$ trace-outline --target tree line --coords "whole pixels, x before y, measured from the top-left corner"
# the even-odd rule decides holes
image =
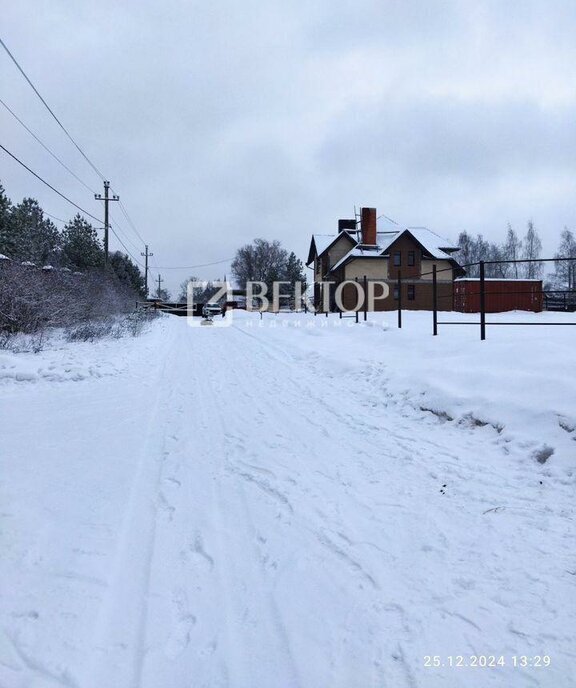
[[[269,241],[259,238],[254,240],[252,244],[248,244],[238,249],[231,265],[232,272],[238,284],[243,288],[248,281],[260,281],[265,283],[271,292],[273,282],[288,282],[280,290],[280,294],[292,294],[295,282],[306,282],[303,263],[295,254],[284,249],[279,241]]]
[[[144,297],[144,280],[138,268],[128,256],[118,252],[111,253],[106,267],[103,247],[93,226],[78,214],[66,223],[62,230],[58,229],[34,199],[26,198],[17,204],[12,204],[0,184],[0,348],[10,346],[14,337],[22,333],[36,335],[54,327],[61,327],[71,332],[80,327],[92,337],[94,323],[99,323],[99,328],[108,319],[109,330],[113,324],[111,318],[132,312],[135,300]]]
[[[268,293],[272,294],[272,286],[274,282],[284,282],[288,283],[281,286],[279,293],[286,296],[294,294],[294,286],[295,282],[302,282],[304,291],[306,280],[303,263],[295,254],[284,249],[279,241],[269,241],[258,237],[250,244],[245,245],[237,250],[231,265],[232,276],[241,290],[245,290],[247,281],[262,282],[268,287]],[[212,281],[207,281],[203,287],[196,287],[193,294],[194,300],[200,302],[209,302],[219,289]],[[201,281],[198,277],[192,276],[181,283],[178,294],[178,301],[183,302],[187,301],[188,283]]]
[[[527,222],[527,231],[522,238],[509,223],[505,239],[502,243],[488,241],[480,234],[473,236],[464,231],[458,237],[459,254],[458,261],[463,266],[484,261],[489,262],[485,267],[485,276],[490,278],[511,279],[543,279],[545,264],[542,260],[542,242],[533,222]],[[554,263],[554,272],[546,276],[545,288],[566,289],[570,290],[576,288],[576,238],[571,230],[566,228],[561,233],[559,247],[553,258],[574,258],[575,261],[558,261]],[[466,270],[468,277],[479,277],[479,265],[470,265]],[[496,261],[534,261],[532,262],[498,262]]]
[[[44,212],[36,199],[24,198],[19,204],[12,204],[0,183],[0,253],[13,261],[31,263],[39,267],[50,266],[56,268],[66,268],[73,271],[83,271],[103,268],[105,263],[104,249],[96,230],[88,221],[78,214],[66,223],[61,231],[57,227]],[[144,297],[144,278],[139,269],[127,255],[117,251],[109,254],[109,265],[112,272],[122,282]]]

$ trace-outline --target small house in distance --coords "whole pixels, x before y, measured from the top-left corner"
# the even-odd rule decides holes
[[[485,305],[485,312],[493,313],[517,310],[539,312],[543,311],[543,295],[542,280],[530,279],[511,279],[485,278],[484,283]],[[480,311],[480,278],[457,278],[454,283],[454,311],[470,313]]]

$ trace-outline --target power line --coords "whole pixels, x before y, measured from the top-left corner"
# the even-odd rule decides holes
[[[6,152],[11,157],[34,176],[49,188],[69,203],[86,215],[101,224],[102,220],[90,213],[70,199],[57,189],[50,184],[13,154],[0,143],[0,148]]]
[[[64,132],[68,138],[100,178],[104,181],[104,176],[96,166],[77,143],[37,89],[2,39],[0,37],[0,43],[25,79],[59,126]],[[4,102],[0,100],[0,102],[17,120],[45,149],[55,159],[88,190],[94,193],[96,192],[69,168],[59,157],[54,154]],[[135,225],[128,214],[123,204],[121,203],[121,209],[132,229],[143,244],[146,243],[138,231]]]
[[[0,103],[19,123],[53,158],[90,192],[96,193],[94,189],[91,187],[63,162],[22,120],[0,97]],[[122,203],[121,204],[121,209],[133,230],[143,244],[145,244],[145,242],[140,235]],[[126,235],[126,240],[138,251],[141,247],[137,247]],[[116,220],[116,225],[120,230],[121,226]]]
[[[139,251],[141,250],[141,247],[136,245],[129,237],[124,227],[121,225],[116,216],[114,216],[110,211],[110,217],[112,221],[115,225],[117,229],[121,232],[125,240],[132,246],[134,250]]]
[[[65,200],[86,215],[96,221],[101,225],[103,221],[89,212],[74,202],[45,180],[19,159],[0,143],[0,148],[6,152],[11,157],[34,176],[49,188]],[[142,263],[139,261],[132,255],[113,228],[110,225],[110,229],[118,241],[125,250],[128,256],[137,264],[143,267]]]
[[[115,231],[111,225],[109,225],[109,228],[123,248],[125,249],[126,253],[135,263],[144,268],[144,265],[132,255],[126,246]]]
[[[0,97],[0,104],[4,106],[16,121],[20,123],[33,138],[35,138],[45,151],[47,151],[54,159],[58,163],[88,190],[94,192],[92,188],[72,170],[52,151],[48,147],[18,116]]]
[[[44,210],[42,210],[42,213],[47,216],[64,224],[66,224],[67,221],[64,220],[53,215],[49,213]]]
[[[88,157],[76,142],[39,92],[2,39],[0,37],[0,43],[16,66],[48,111],[64,132],[68,138],[88,163],[101,179],[105,179],[103,175]]]
[[[145,241],[140,234],[136,226],[129,215],[122,201],[120,201],[119,204],[121,210],[129,224],[138,238],[145,244]]]
[[[88,190],[94,193],[94,190],[85,182],[72,170],[28,127],[4,101],[0,97],[0,103],[19,123],[50,155],[80,183]]]
[[[164,269],[162,270],[171,269],[191,269],[205,267],[231,262],[234,258],[230,258],[221,260],[209,263],[201,264],[186,266],[156,266],[155,269]]]
[[[51,150],[44,143],[16,114],[0,97],[0,103],[21,125],[54,159],[88,190],[93,193],[97,193],[93,189],[77,175]],[[134,247],[137,252],[141,248],[137,246],[126,236],[125,237],[126,241]],[[117,228],[121,230],[121,224],[115,220]],[[58,218],[53,218],[62,222],[66,222]],[[45,214],[50,216],[47,212]]]

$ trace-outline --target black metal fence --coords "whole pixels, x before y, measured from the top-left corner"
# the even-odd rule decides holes
[[[487,296],[500,294],[493,291],[488,292],[486,286],[486,265],[494,265],[528,263],[559,262],[569,261],[575,263],[575,258],[552,258],[548,259],[528,260],[482,261],[462,267],[479,266],[478,291],[471,294],[479,297],[479,321],[438,321],[438,304],[437,273],[436,266],[433,266],[433,335],[438,335],[438,325],[479,325],[481,340],[485,340],[487,326],[575,326],[576,322],[559,322],[543,321],[539,322],[499,321],[487,322],[486,318],[487,312]],[[576,311],[576,290],[563,291],[553,290],[542,294],[544,308],[548,302],[557,306],[553,310]],[[509,295],[532,293],[525,290],[509,291],[504,292]],[[555,295],[562,295],[561,298],[555,298]]]
[[[524,296],[524,303],[535,303],[534,311],[576,312],[576,289],[552,290],[526,289],[526,283],[535,280],[518,278],[519,285],[524,282],[524,287],[513,290],[508,287],[503,292],[487,287],[490,280],[507,281],[504,277],[486,278],[486,266],[507,265],[532,263],[569,262],[576,264],[576,258],[548,258],[550,259],[523,260],[480,261],[459,266],[463,269],[478,267],[479,277],[473,279],[478,282],[476,290],[467,292],[467,297],[475,297],[478,306],[467,312],[478,313],[479,320],[439,320],[439,312],[454,311],[454,294],[453,289],[449,295],[439,295],[439,273],[454,270],[453,266],[439,269],[434,264],[432,271],[419,274],[418,279],[431,276],[432,299],[433,335],[438,336],[439,326],[458,325],[479,326],[480,340],[485,340],[487,327],[500,326],[575,326],[576,322],[564,322],[543,321],[539,322],[513,321],[487,321],[487,314],[491,312],[501,312],[507,310],[520,310],[516,308],[488,309],[488,304],[493,305],[497,297],[503,298]],[[348,311],[337,310],[340,319],[353,317],[358,324],[361,312],[363,321],[367,320],[368,307],[367,290],[367,276],[354,281],[363,285],[364,298],[362,306]],[[402,328],[402,284],[415,278],[404,279],[399,269],[396,280],[395,293],[398,328]],[[449,299],[449,308],[439,308],[446,303],[439,304],[444,299]],[[328,317],[330,311],[326,310],[323,314]]]

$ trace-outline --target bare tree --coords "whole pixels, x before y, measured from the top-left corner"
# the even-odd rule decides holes
[[[521,260],[521,255],[522,243],[513,227],[508,222],[506,242],[503,247],[502,254],[503,259],[509,261]],[[505,276],[513,276],[514,278],[518,278],[521,271],[518,263],[510,263],[505,267],[507,267]]]
[[[542,243],[532,221],[529,221],[526,235],[523,241],[523,250],[522,257],[526,260],[536,261],[541,257]],[[523,265],[523,274],[526,279],[541,279],[543,272],[543,262],[530,262]]]
[[[231,266],[232,272],[239,285],[243,287],[248,281],[262,281],[270,288],[274,281],[282,280],[285,276],[288,259],[288,253],[281,245],[279,241],[270,242],[264,239],[255,239],[253,244],[246,245],[238,250]]]
[[[576,285],[576,239],[572,231],[565,227],[561,234],[561,241],[557,252],[554,258],[574,258],[575,260],[565,261],[557,261],[555,264],[555,280],[558,286],[570,290],[574,290]]]

